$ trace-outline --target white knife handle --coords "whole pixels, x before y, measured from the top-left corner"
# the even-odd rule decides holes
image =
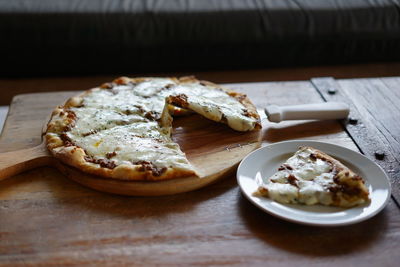
[[[347,117],[349,113],[349,107],[347,104],[340,102],[326,102],[324,103],[310,104],[300,105],[286,106],[282,106],[270,105],[265,108],[265,112],[267,116],[269,121],[274,122],[280,122],[284,120],[323,120],[338,119],[342,119]]]

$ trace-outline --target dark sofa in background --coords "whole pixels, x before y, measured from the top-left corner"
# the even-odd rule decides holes
[[[398,61],[400,57],[400,0],[268,0],[261,1],[233,0],[135,0],[0,0],[0,76],[18,77],[40,75],[124,74],[138,72],[181,71],[290,66],[381,61]]]

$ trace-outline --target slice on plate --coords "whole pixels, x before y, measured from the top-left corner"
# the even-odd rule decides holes
[[[267,197],[278,202],[283,203],[313,205],[318,204],[341,207],[350,207],[364,203],[369,201],[369,193],[362,178],[340,162],[321,151],[311,147],[300,147],[298,151],[284,163],[280,167],[277,172],[266,180],[265,182],[260,179],[258,180],[259,188],[255,194]]]

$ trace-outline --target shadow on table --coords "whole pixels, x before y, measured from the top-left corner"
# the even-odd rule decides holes
[[[337,227],[319,227],[300,225],[281,220],[261,211],[250,203],[242,194],[238,198],[240,214],[249,231],[255,236],[269,245],[285,250],[300,254],[304,254],[318,256],[325,256],[345,254],[355,251],[360,251],[367,248],[384,234],[387,227],[388,221],[386,210],[369,220],[353,225]]]
[[[270,143],[283,141],[292,139],[310,138],[320,136],[324,136],[324,139],[329,138],[329,135],[334,135],[344,131],[342,127],[336,120],[326,120],[324,121],[286,121],[279,123],[267,123],[269,122],[263,124],[264,131],[262,140]]]
[[[64,220],[71,221],[75,216],[77,221],[81,220],[83,214],[88,217],[108,219],[118,218],[123,219],[132,219],[139,220],[145,218],[161,219],[165,216],[187,212],[210,199],[216,199],[231,189],[236,185],[235,179],[231,176],[224,178],[209,186],[191,192],[178,194],[169,196],[147,197],[140,197],[122,196],[99,192],[85,187],[68,179],[55,168],[43,167],[13,177],[0,182],[0,200],[6,200],[9,207],[16,211],[23,213],[23,209],[35,210],[43,215],[52,213],[55,217],[59,216],[58,220]]]

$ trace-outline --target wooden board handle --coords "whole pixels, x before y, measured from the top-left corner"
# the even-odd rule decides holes
[[[0,153],[0,181],[25,171],[38,167],[48,165],[52,162],[53,159],[49,153],[44,143],[43,143],[38,146],[31,148],[14,151],[2,153]]]

